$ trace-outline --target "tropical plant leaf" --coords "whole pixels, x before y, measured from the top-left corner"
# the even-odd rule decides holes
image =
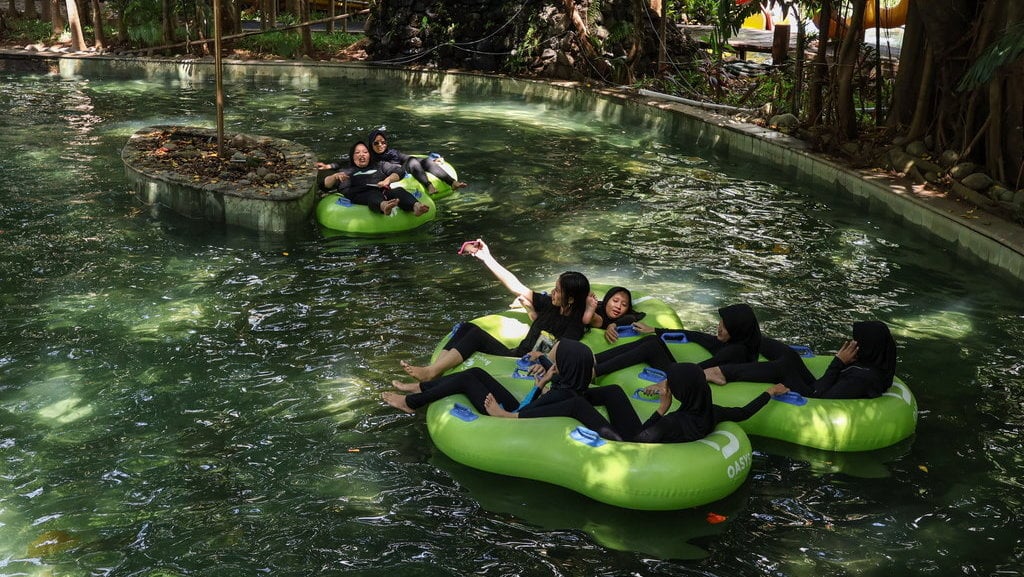
[[[964,76],[958,85],[957,90],[961,92],[970,91],[990,81],[1000,67],[1015,61],[1024,53],[1024,23],[1018,23],[1011,27],[978,58]]]

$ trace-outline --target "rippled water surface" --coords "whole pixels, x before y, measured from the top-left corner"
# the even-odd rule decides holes
[[[227,130],[273,135],[307,144],[325,159],[338,156],[376,124],[387,124],[399,150],[443,152],[472,186],[441,204],[440,218],[415,232],[390,239],[329,238],[314,227],[274,239],[153,215],[132,196],[118,154],[132,132],[143,126],[168,123],[213,126],[213,89],[167,82],[80,80],[0,73],[0,520],[0,575],[715,575],[1019,575],[1024,564],[1022,543],[1022,318],[1019,285],[919,230],[834,193],[782,180],[774,167],[716,156],[692,145],[693,138],[651,133],[635,122],[607,123],[583,110],[511,96],[448,95],[386,82],[328,80],[306,89],[270,83],[228,86]],[[868,454],[833,454],[755,438],[754,472],[742,490],[724,501],[690,511],[654,513],[612,509],[557,487],[481,473],[453,463],[433,449],[421,417],[397,414],[377,401],[402,359],[423,360],[455,321],[503,309],[512,298],[477,261],[454,254],[463,239],[485,237],[498,258],[530,286],[547,287],[563,269],[580,270],[597,282],[641,288],[673,304],[688,327],[711,329],[717,306],[741,300],[754,304],[766,333],[832,352],[855,320],[875,317],[891,323],[900,345],[900,374],[916,393],[922,412],[914,439]],[[708,511],[729,517],[723,524],[708,524]]]

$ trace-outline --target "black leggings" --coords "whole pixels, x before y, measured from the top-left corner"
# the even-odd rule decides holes
[[[666,371],[670,364],[677,362],[659,335],[651,335],[636,341],[609,349],[596,355],[596,375],[601,376],[634,365],[643,363],[662,371]],[[688,341],[698,344],[710,352],[712,357],[696,364],[702,368],[707,368],[746,361],[746,350],[742,345],[723,343],[711,334],[694,331],[682,331],[686,336]]]
[[[429,190],[431,183],[427,176],[427,171],[449,185],[452,185],[454,181],[447,172],[430,158],[426,158],[420,159],[416,157],[408,157],[403,166],[406,171],[413,176],[413,178],[423,186],[424,190]]]
[[[597,376],[605,375],[630,366],[644,363],[665,372],[675,361],[662,339],[657,336],[649,336],[639,340],[609,349],[600,353],[595,356],[596,363],[595,370]]]
[[[519,411],[520,418],[531,418],[561,416],[573,418],[588,428],[597,432],[603,437],[615,440],[629,439],[640,433],[642,425],[625,392],[617,385],[590,388],[580,394],[562,395],[561,399],[552,398],[548,403],[539,402],[560,391],[552,391]],[[594,407],[605,406],[609,416],[607,419]]]
[[[761,346],[761,354],[770,360],[763,362],[748,362],[725,365],[720,367],[727,382],[740,381],[766,383],[781,383],[794,391],[806,396],[813,395],[813,385],[816,380],[796,351],[784,343],[775,339],[763,338]]]
[[[441,165],[437,163],[431,158],[427,157],[421,161],[422,166],[430,173],[450,186],[454,184],[454,180],[448,172]]]
[[[355,204],[367,205],[374,212],[381,213],[380,205],[383,201],[396,198],[399,200],[398,207],[402,210],[408,212],[414,212],[415,204],[419,202],[411,193],[401,187],[383,189],[375,186],[371,187],[368,186],[358,191],[353,192],[347,191],[344,192],[345,197]]]
[[[520,401],[489,373],[478,367],[474,367],[463,371],[446,375],[437,379],[420,383],[421,392],[407,395],[406,402],[410,408],[416,409],[443,398],[456,394],[465,394],[479,413],[486,413],[484,402],[488,394],[492,394],[500,406],[509,412],[519,409]],[[520,412],[522,418],[531,418],[547,416],[568,416],[560,409],[553,408],[563,403],[580,397],[578,393],[570,389],[553,389],[533,401]]]
[[[458,326],[453,335],[444,346],[444,350],[456,349],[465,361],[476,352],[480,352],[504,357],[519,356],[517,349],[512,349],[506,346],[499,340],[476,325],[468,322],[463,322]]]
[[[463,371],[446,375],[437,379],[420,383],[421,392],[408,395],[404,398],[410,408],[416,409],[443,398],[456,394],[465,394],[479,413],[486,413],[484,401],[488,394],[493,394],[498,403],[506,410],[513,411],[519,407],[519,401],[504,386],[485,371],[477,366]]]

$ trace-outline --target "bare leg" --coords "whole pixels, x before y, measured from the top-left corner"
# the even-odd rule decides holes
[[[432,364],[425,366],[414,366],[402,360],[401,365],[405,372],[420,382],[433,380],[437,378],[446,371],[462,363],[464,359],[457,349],[447,349],[442,352],[437,359]]]
[[[705,377],[708,382],[718,385],[723,385],[727,384],[727,380],[723,372],[720,367],[716,366],[704,369]]]
[[[413,383],[404,383],[397,380],[392,380],[392,386],[404,392],[409,393],[418,393],[422,392],[419,382]]]
[[[401,395],[393,392],[385,392],[380,396],[387,404],[406,413],[414,413],[414,410],[409,407],[405,399],[405,395]]]
[[[518,414],[506,410],[498,403],[493,394],[488,394],[484,401],[485,408],[488,415],[496,417],[509,418],[518,418]]]

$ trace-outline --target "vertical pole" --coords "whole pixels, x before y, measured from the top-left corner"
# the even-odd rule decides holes
[[[224,102],[221,49],[222,32],[221,27],[220,0],[213,0],[214,34],[215,68],[215,83],[217,150],[218,157],[223,159],[224,155]]]
[[[882,24],[882,16],[880,4],[880,0],[875,0],[874,4],[875,8],[876,40],[876,93],[875,118],[876,126],[881,125],[883,117],[882,108],[882,101],[883,95],[882,84],[883,80],[882,75],[882,64],[880,50],[880,31]]]
[[[777,66],[782,64],[787,60],[790,41],[790,24],[776,24],[773,29],[772,57],[773,61],[773,65]]]

